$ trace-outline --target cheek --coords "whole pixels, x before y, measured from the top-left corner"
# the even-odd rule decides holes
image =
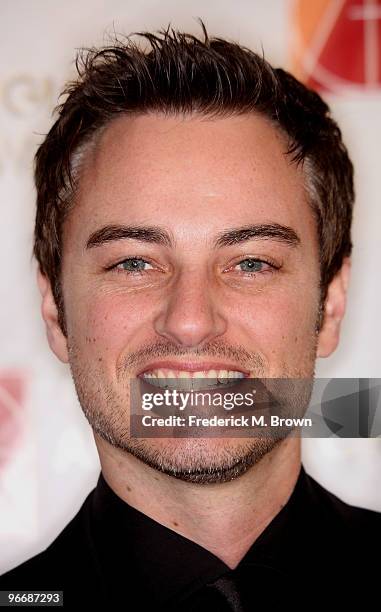
[[[315,327],[318,305],[318,291],[309,289],[303,292],[289,291],[273,292],[271,296],[266,292],[241,299],[239,304],[231,312],[231,333],[234,334],[234,327],[241,328],[246,343],[250,349],[260,352],[266,359],[269,365],[286,361],[297,363],[305,359],[310,350],[311,345],[315,342]]]
[[[96,295],[82,297],[79,307],[70,313],[71,331],[77,347],[81,346],[88,356],[105,362],[115,360],[120,352],[129,344],[133,345],[135,336],[141,335],[142,328],[147,327],[146,320],[152,307],[152,298],[150,303],[141,296],[121,295],[113,293],[101,292]]]

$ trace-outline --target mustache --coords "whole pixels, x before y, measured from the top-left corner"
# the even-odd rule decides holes
[[[117,376],[121,375],[127,371],[142,368],[148,362],[154,359],[163,358],[187,357],[191,360],[192,357],[203,357],[225,359],[236,363],[245,369],[263,374],[265,371],[265,364],[264,360],[258,353],[252,352],[248,352],[246,348],[240,345],[234,346],[219,342],[211,342],[204,345],[200,348],[186,347],[180,347],[169,342],[155,342],[142,346],[139,350],[131,352],[122,357],[121,363],[117,367]]]

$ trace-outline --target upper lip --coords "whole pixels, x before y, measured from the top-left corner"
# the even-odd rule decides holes
[[[170,361],[164,360],[150,363],[138,372],[137,376],[140,376],[147,372],[158,369],[166,369],[182,371],[197,372],[215,370],[224,370],[241,372],[247,377],[250,372],[235,364],[218,362],[198,362]]]

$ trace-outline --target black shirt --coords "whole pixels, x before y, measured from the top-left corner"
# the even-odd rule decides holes
[[[127,504],[114,493],[100,474],[96,488],[89,494],[78,513],[46,550],[0,577],[0,590],[63,590],[64,608],[74,609],[79,605],[97,605],[109,610],[158,610],[186,612],[227,611],[245,612],[263,606],[270,610],[276,604],[290,604],[297,608],[318,604],[352,604],[357,600],[364,604],[376,595],[381,574],[379,559],[381,548],[381,514],[347,505],[322,487],[301,468],[297,482],[290,499],[255,542],[234,570],[204,548],[160,524]]]

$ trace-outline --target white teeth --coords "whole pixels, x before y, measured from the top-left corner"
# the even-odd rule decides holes
[[[236,378],[238,373],[232,372],[229,373],[229,371],[225,370],[218,372],[218,381],[221,383],[226,383],[232,375],[232,377]]]
[[[190,371],[166,369],[158,369],[148,372],[143,373],[144,378],[149,380],[150,383],[161,388],[172,387],[174,386],[174,381],[178,380],[177,386],[181,386],[190,384],[193,389],[193,386],[201,388],[201,385],[208,387],[214,386],[216,381],[221,384],[228,384],[234,380],[244,378],[245,375],[240,371],[224,370],[214,370],[190,372]],[[192,379],[203,379],[203,383],[192,382]],[[189,383],[185,383],[185,379],[191,379]]]
[[[220,370],[194,371],[177,370],[165,369],[158,369],[150,371],[144,373],[144,377],[169,378],[239,378],[243,378],[244,374],[239,371],[224,370]]]
[[[217,378],[217,371],[215,370],[209,370],[209,371],[205,373],[205,377],[208,378],[212,379],[213,378]]]

